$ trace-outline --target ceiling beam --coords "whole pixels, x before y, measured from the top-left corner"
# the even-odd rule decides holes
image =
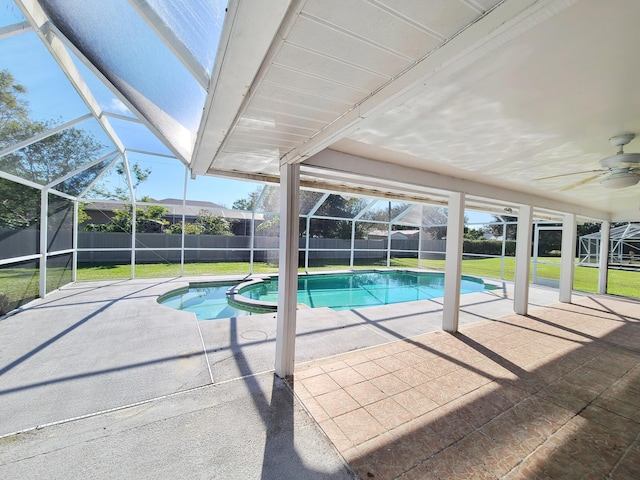
[[[211,166],[225,140],[237,122],[250,94],[253,83],[273,43],[279,38],[277,34],[286,15],[291,15],[290,10],[297,11],[297,6],[302,0],[276,0],[252,2],[243,2],[239,0],[230,0],[222,30],[216,59],[192,157],[191,168],[193,174],[204,175]],[[290,9],[293,1],[295,8]]]
[[[450,192],[463,192],[467,194],[501,201],[517,205],[531,205],[555,211],[570,213],[601,220],[610,220],[611,214],[607,212],[586,207],[554,198],[548,198],[530,193],[489,185],[418,169],[394,165],[332,150],[327,149],[305,160],[303,165],[328,171],[337,175],[341,173],[361,177],[364,185],[369,185],[371,179],[382,181],[390,179],[394,182],[400,182],[418,189],[433,189]]]

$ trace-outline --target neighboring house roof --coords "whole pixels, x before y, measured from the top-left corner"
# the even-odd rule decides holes
[[[160,200],[141,203],[144,206],[162,206],[168,210],[167,216],[179,216],[184,215],[188,217],[197,217],[203,211],[209,212],[211,215],[233,220],[248,220],[252,218],[251,212],[227,208],[211,202],[190,200],[187,200],[183,208],[183,200],[170,198]],[[124,208],[127,202],[107,201],[94,201],[86,204],[85,211],[99,210],[100,211],[111,211]],[[255,213],[255,219],[259,221],[263,221],[263,215]]]
[[[419,234],[420,230],[416,229],[417,230],[396,230],[392,231],[391,236],[393,238],[411,238]],[[388,237],[388,230],[373,230],[368,232],[368,237]]]

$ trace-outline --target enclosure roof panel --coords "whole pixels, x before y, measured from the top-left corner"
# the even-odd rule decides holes
[[[108,2],[44,0],[39,2],[48,18],[72,48],[111,86],[130,109],[146,120],[172,151],[186,163],[190,161],[198,127],[200,123],[223,18],[226,1],[208,2],[183,0],[175,2],[113,0]]]

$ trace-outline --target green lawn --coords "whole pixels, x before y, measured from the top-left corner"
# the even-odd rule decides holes
[[[249,264],[241,262],[221,262],[219,263],[197,263],[185,264],[184,274],[189,276],[235,274],[249,274]],[[609,293],[623,296],[640,297],[640,272],[609,270]],[[490,278],[500,279],[501,265],[500,257],[463,260],[462,270],[464,274]],[[130,278],[130,265],[109,266],[78,268],[77,281],[88,280]],[[176,276],[180,275],[180,266],[173,264],[136,264],[136,277],[149,278]],[[576,266],[574,276],[574,289],[586,292],[597,292],[598,268]],[[537,278],[558,280],[560,275],[560,265],[537,264]],[[317,263],[310,265],[309,271],[344,269],[349,267],[348,262],[336,262]],[[390,265],[395,268],[418,268],[417,258],[393,258]],[[277,273],[278,265],[271,263],[259,263],[255,262],[253,273]],[[505,257],[504,278],[509,281],[514,279],[515,257]],[[419,262],[422,268],[444,270],[445,261],[426,259]],[[386,267],[386,261],[358,262],[355,268]],[[559,263],[560,258],[539,258],[540,262]]]
[[[39,269],[31,267],[7,267],[0,269],[0,316],[39,296]],[[49,268],[47,272],[47,291],[52,291],[71,281],[71,271],[64,268]]]
[[[0,315],[38,296],[38,270],[31,268],[19,268],[5,267],[0,270]],[[209,275],[249,274],[249,264],[242,262],[221,262],[217,263],[185,263],[184,275],[190,276]],[[640,297],[640,272],[610,270],[608,291],[612,294],[633,297]],[[131,277],[131,265],[117,265],[80,267],[77,272],[77,281],[125,279]],[[501,263],[499,258],[480,258],[463,261],[462,269],[464,274],[496,279],[500,278]],[[138,264],[135,272],[137,278],[154,278],[180,276],[180,266],[175,264]],[[576,266],[574,278],[574,289],[586,292],[597,292],[598,270],[594,268]],[[70,280],[68,271],[59,272],[55,269],[49,269],[48,282],[48,290],[56,289],[59,284]],[[555,280],[559,280],[560,266],[538,264],[537,277]],[[349,268],[348,261],[339,262],[313,262],[310,266],[310,271],[345,269]],[[395,268],[418,268],[417,258],[393,258],[390,265]],[[255,262],[253,273],[276,273],[278,268],[277,264]],[[444,260],[423,259],[419,264],[424,269],[444,270]],[[512,281],[514,277],[515,258],[511,257],[505,257],[504,278]],[[359,261],[355,268],[386,267],[386,261]],[[559,263],[559,258],[539,260]]]

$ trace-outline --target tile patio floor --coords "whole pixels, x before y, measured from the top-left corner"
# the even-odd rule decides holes
[[[457,335],[439,332],[297,366],[294,380],[290,381],[296,394],[360,479],[449,479],[494,478],[517,479],[548,478],[640,479],[640,302],[595,296],[575,299],[576,304],[561,304],[531,309],[528,316],[513,315],[461,328]]]

